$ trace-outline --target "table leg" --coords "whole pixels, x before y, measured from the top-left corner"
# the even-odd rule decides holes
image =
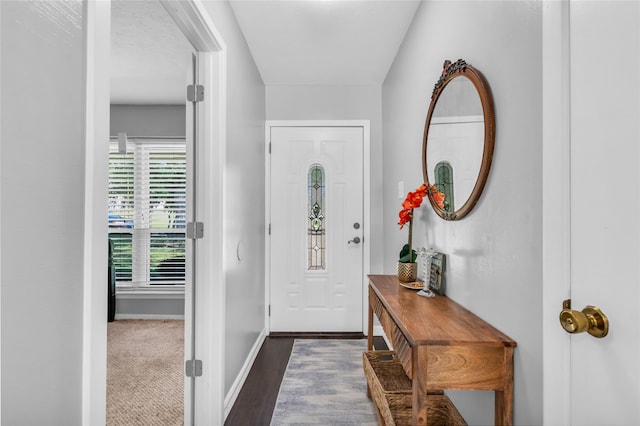
[[[421,356],[425,361],[427,358],[427,346],[418,346],[412,347],[412,366],[413,376],[412,391],[413,395],[412,404],[412,425],[421,426],[426,426],[428,421],[427,416],[427,371],[423,371],[426,366],[426,362],[422,363],[420,362]]]
[[[369,302],[368,309],[368,317],[367,340],[367,350],[370,351],[373,349],[373,310],[371,305]],[[370,387],[367,382],[367,396],[370,400],[372,397]],[[380,417],[378,412],[379,419]]]
[[[504,353],[503,390],[495,390],[495,425],[507,426],[511,426],[513,423],[513,349],[512,347],[506,347]]]
[[[370,352],[373,348],[373,310],[371,304],[369,304],[368,311],[368,323],[367,340],[368,338],[367,347]]]

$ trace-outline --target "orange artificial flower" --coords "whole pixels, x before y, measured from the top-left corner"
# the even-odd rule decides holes
[[[419,208],[422,202],[424,194],[425,196],[424,192],[421,192],[417,191],[415,192],[410,192],[408,193],[406,201],[407,201],[411,204],[411,208]]]
[[[412,225],[413,209],[420,207],[424,198],[430,193],[432,198],[439,207],[443,210],[444,206],[445,194],[441,192],[440,193],[435,186],[424,183],[417,188],[415,192],[409,192],[402,204],[403,209],[399,213],[399,223],[401,230],[405,224],[409,223],[409,235],[408,237],[409,259],[413,259],[412,240]],[[402,251],[401,253],[401,259],[403,258]]]
[[[434,187],[432,187],[431,192],[434,200],[440,209],[444,209],[444,205],[445,195],[444,193],[440,192]]]
[[[399,215],[400,221],[399,220],[398,225],[399,223],[401,230],[403,226],[411,220],[412,213],[410,209],[405,209],[400,211]]]

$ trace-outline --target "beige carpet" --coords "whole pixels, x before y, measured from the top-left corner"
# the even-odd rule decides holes
[[[183,388],[184,321],[175,320],[119,320],[108,324],[107,396],[107,426],[118,426],[183,425]]]

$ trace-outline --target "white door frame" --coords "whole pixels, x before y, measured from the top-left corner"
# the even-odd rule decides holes
[[[226,46],[200,0],[177,1],[161,1],[198,53],[200,61],[200,75],[205,86],[205,101],[199,109],[198,141],[207,141],[199,145],[198,174],[196,181],[198,203],[196,217],[206,224],[205,237],[198,242],[196,279],[199,287],[196,308],[196,337],[198,356],[203,362],[203,376],[196,380],[195,418],[185,418],[186,424],[222,424],[224,415],[224,331],[225,323],[223,258],[223,188],[225,167],[226,133]],[[109,139],[109,64],[111,3],[107,1],[85,1],[86,45],[86,109],[85,168],[84,279],[82,424],[86,426],[104,424],[106,417],[106,317],[107,295],[103,285],[106,275],[106,248],[107,232],[103,217],[106,205],[108,152],[107,145],[98,143]]]
[[[104,219],[108,190],[108,158],[110,86],[109,64],[111,8],[110,1],[101,2],[85,1],[84,5],[85,9],[85,56],[86,60],[85,77],[85,153],[84,176],[85,182],[84,205],[83,302],[82,407],[82,425],[97,425],[106,423],[106,366],[107,292],[103,290],[107,274],[107,247],[108,231]]]
[[[559,314],[562,309],[562,301],[571,297],[571,202],[571,149],[570,66],[569,1],[543,1],[542,59],[543,87],[542,191],[544,195],[542,208],[543,220],[543,283],[542,311],[543,395],[543,423],[550,425],[567,425],[571,423],[570,337],[559,324]]]
[[[363,246],[362,317],[363,332],[366,332],[368,317],[368,310],[364,308],[368,306],[368,281],[367,274],[370,269],[370,203],[370,120],[268,120],[265,124],[265,219],[266,225],[265,230],[265,307],[270,305],[270,291],[271,285],[270,278],[271,256],[269,231],[271,204],[271,176],[270,141],[271,127],[361,127],[363,131],[363,240]],[[265,327],[267,335],[271,332],[268,307],[265,311]]]

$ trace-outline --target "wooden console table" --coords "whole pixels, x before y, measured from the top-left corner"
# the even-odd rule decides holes
[[[418,296],[415,291],[400,286],[397,277],[392,275],[369,275],[368,349],[372,351],[373,335],[373,313],[377,316],[413,386],[412,425],[427,425],[426,399],[428,390],[456,389],[461,390],[495,390],[495,425],[511,425],[513,421],[513,351],[517,343],[460,305],[444,296],[437,296],[430,298]]]

